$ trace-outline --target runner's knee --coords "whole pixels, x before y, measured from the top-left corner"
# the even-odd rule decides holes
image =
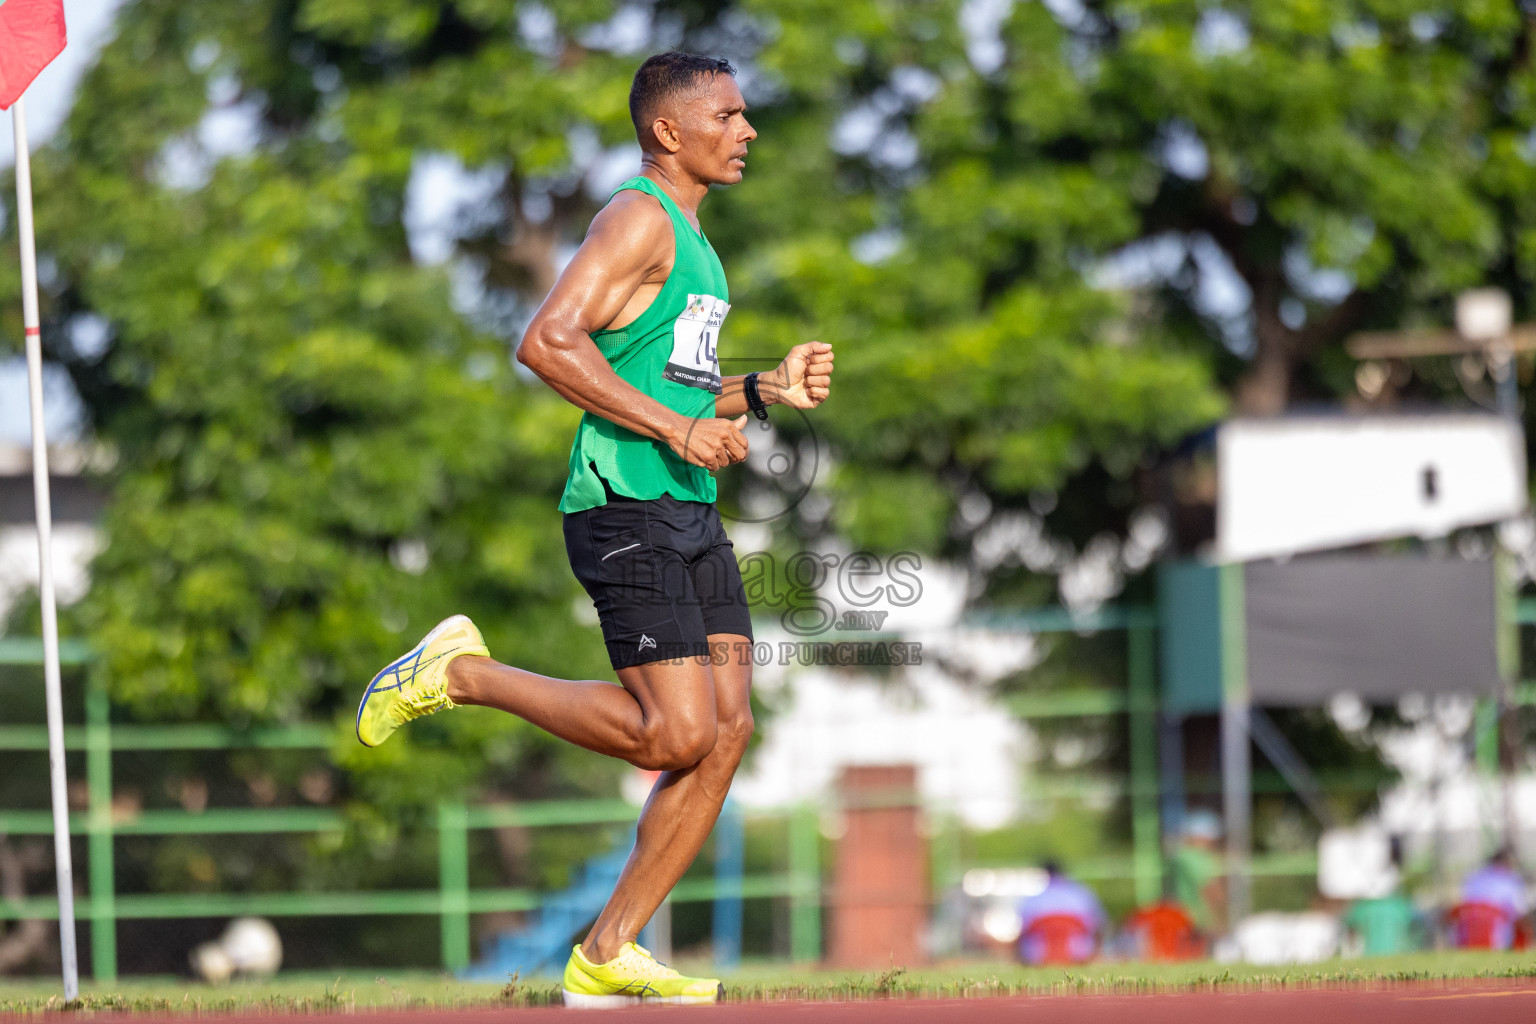
[[[755,729],[754,718],[749,710],[723,718],[718,724],[715,748],[719,750],[729,750],[738,761],[746,750]]]
[[[717,736],[716,725],[712,720],[683,717],[672,719],[662,719],[647,731],[645,746],[639,766],[651,770],[667,771],[688,768],[703,760],[715,747]]]

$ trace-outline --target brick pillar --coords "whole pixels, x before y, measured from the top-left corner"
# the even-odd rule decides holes
[[[847,829],[838,844],[830,904],[831,915],[828,954],[829,965],[842,968],[871,968],[918,965],[926,959],[922,943],[928,920],[928,884],[925,843],[919,833],[915,767],[911,765],[847,767],[838,782]]]

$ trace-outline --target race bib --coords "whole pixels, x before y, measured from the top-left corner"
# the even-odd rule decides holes
[[[722,390],[716,346],[719,331],[730,304],[712,295],[689,294],[687,307],[674,323],[674,339],[673,348],[663,373],[664,379],[692,387],[704,389],[718,395]]]

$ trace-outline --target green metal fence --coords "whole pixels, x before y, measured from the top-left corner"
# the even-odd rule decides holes
[[[1163,878],[1158,804],[1157,713],[1155,650],[1156,614],[1150,607],[1105,607],[1089,614],[1072,614],[1060,608],[995,613],[971,616],[966,624],[1034,634],[1124,632],[1126,645],[1126,677],[1124,690],[1101,689],[1013,695],[1006,704],[1012,713],[1023,719],[1128,714],[1129,762],[1128,792],[1131,806],[1133,851],[1129,866],[1087,865],[1088,876],[1132,878],[1137,902],[1148,903],[1159,897]]]
[[[541,894],[522,888],[472,888],[469,883],[469,831],[497,827],[541,827],[634,822],[638,809],[622,800],[473,805],[445,801],[435,815],[439,864],[437,888],[387,891],[117,894],[113,845],[118,836],[148,835],[316,833],[343,829],[342,814],[326,808],[211,808],[204,811],[148,810],[115,820],[112,803],[113,753],[136,751],[329,748],[335,737],[330,725],[300,725],[239,731],[212,725],[113,725],[106,693],[87,688],[84,725],[65,727],[66,748],[86,753],[87,810],[71,816],[71,831],[87,837],[88,893],[76,906],[90,924],[93,973],[99,982],[117,977],[117,920],[237,916],[428,915],[440,918],[442,964],[452,970],[468,965],[471,952],[470,914],[533,910]],[[1162,865],[1158,804],[1155,615],[1148,607],[1114,607],[1078,617],[1059,609],[974,616],[969,625],[1034,633],[1124,633],[1126,646],[1125,687],[1014,695],[1008,709],[1025,719],[1128,714],[1131,771],[1126,779],[1035,780],[1030,795],[1042,799],[1070,798],[1106,788],[1130,798],[1133,843],[1130,857],[1107,856],[1074,866],[1074,873],[1087,880],[1132,880],[1137,902],[1153,901],[1161,893]],[[751,813],[747,819],[788,818],[785,871],[745,876],[738,883],[686,878],[673,893],[674,902],[707,901],[722,897],[787,899],[789,908],[791,954],[796,961],[815,960],[821,951],[822,873],[818,807]],[[930,864],[936,893],[958,882],[964,869],[957,824],[943,808],[928,808],[931,829]],[[53,830],[47,810],[0,810],[0,833],[43,836]],[[0,751],[48,751],[43,725],[0,725]],[[1315,872],[1315,858],[1309,854],[1255,858],[1255,875],[1300,875]],[[56,918],[55,897],[0,901],[0,919]],[[0,638],[0,665],[40,665],[41,642],[30,638]],[[89,659],[88,647],[80,641],[65,641],[61,654],[65,664],[79,666]],[[1514,611],[1518,624],[1536,623],[1536,600],[1523,600]],[[1257,773],[1255,791],[1284,789],[1282,780]],[[1514,692],[1516,704],[1536,700],[1536,684],[1525,683]],[[1371,779],[1336,779],[1340,785],[1372,786]],[[1496,720],[1479,715],[1480,736]]]
[[[118,895],[115,890],[114,843],[117,836],[148,835],[314,833],[341,830],[344,818],[336,811],[322,808],[240,808],[142,811],[126,818],[115,818],[112,803],[112,756],[115,752],[208,749],[324,749],[335,740],[331,727],[308,725],[238,731],[208,725],[112,725],[107,694],[93,687],[85,692],[85,725],[65,728],[66,749],[85,752],[89,805],[84,813],[71,815],[71,832],[87,836],[88,894],[77,902],[77,913],[91,924],[92,975],[100,982],[117,977],[117,921],[121,919],[266,916],[431,915],[440,919],[442,964],[452,971],[468,966],[471,954],[470,914],[537,909],[541,894],[523,888],[470,888],[468,833],[475,828],[542,827],[634,822],[639,809],[622,800],[466,805],[454,802],[440,803],[433,822],[438,838],[438,887],[419,890]],[[736,882],[686,878],[669,897],[675,902],[710,901],[722,897],[788,899],[790,906],[790,946],[796,960],[814,960],[821,949],[819,826],[815,808],[799,807],[788,810],[747,814],[747,819],[787,818],[789,839],[784,872],[744,876]],[[51,835],[50,811],[0,810],[0,832],[13,835]],[[48,751],[46,726],[0,725],[0,751]],[[0,902],[0,919],[55,919],[59,913],[55,896]],[[35,640],[0,638],[0,664],[37,664],[42,648]],[[67,644],[62,656],[66,664],[80,665],[89,657],[84,645]]]
[[[115,752],[242,749],[325,749],[335,740],[331,726],[300,725],[239,731],[212,725],[113,725],[106,693],[89,687],[85,695],[85,723],[65,728],[66,748],[86,753],[88,809],[71,817],[71,831],[87,836],[88,893],[77,904],[79,915],[90,923],[93,973],[97,980],[112,980],[117,974],[117,921],[121,919],[215,917],[242,915],[289,916],[422,914],[440,918],[443,966],[457,970],[470,962],[470,914],[530,910],[539,906],[540,894],[528,889],[470,887],[468,831],[481,828],[553,826],[633,822],[638,809],[622,801],[570,801],[509,805],[441,804],[433,821],[438,837],[439,875],[436,889],[290,893],[118,894],[115,887],[114,844],[118,836],[146,835],[315,833],[342,829],[342,814],[325,808],[212,808],[202,811],[150,810],[115,818],[112,803],[112,760]],[[1082,866],[1082,876],[1092,879],[1134,879],[1137,900],[1156,898],[1161,878],[1157,809],[1153,616],[1149,610],[1108,608],[1084,617],[1054,609],[973,619],[971,624],[1039,633],[1125,631],[1129,647],[1127,688],[1017,696],[1009,708],[1022,718],[1042,718],[1130,713],[1134,852],[1130,858],[1110,856]],[[797,962],[820,956],[822,888],[818,807],[802,806],[783,811],[751,813],[747,819],[788,818],[785,871],[744,877],[735,885],[715,879],[684,879],[670,897],[676,902],[709,901],[720,897],[783,898],[789,902],[790,952]],[[956,884],[963,872],[958,824],[943,808],[930,808],[930,868],[936,893]],[[18,836],[51,834],[52,818],[47,810],[0,810],[0,831]],[[47,751],[47,733],[43,725],[0,725],[0,751]],[[52,896],[0,902],[0,919],[56,918],[57,902]],[[0,664],[37,665],[42,659],[41,642],[31,638],[0,638]],[[63,662],[79,666],[90,658],[86,644],[72,640],[63,644]],[[1070,795],[1064,790],[1041,793],[1050,797]]]

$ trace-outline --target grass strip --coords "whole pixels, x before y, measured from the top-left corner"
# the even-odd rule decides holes
[[[1433,952],[1375,959],[1336,960],[1314,965],[1266,967],[1205,961],[1183,964],[1102,963],[1075,968],[1027,968],[1002,962],[967,962],[908,969],[856,972],[793,967],[778,963],[749,964],[726,977],[729,1002],[769,1002],[921,998],[983,998],[1017,996],[1136,995],[1213,991],[1263,991],[1449,984],[1463,981],[1514,982],[1536,978],[1536,958],[1528,953]],[[35,978],[0,982],[0,1016],[28,1016],[66,1009],[86,1014],[292,1014],[341,1013],[361,1009],[437,1009],[542,1006],[559,1002],[559,986],[553,978],[508,978],[504,983],[464,982],[442,974],[400,972],[385,976],[352,972],[339,975],[287,974],[263,981],[245,981],[219,987],[172,978],[126,979],[106,988],[86,984],[80,1000],[64,1005],[53,979]],[[707,974],[709,965],[684,958],[677,965],[686,973]]]

